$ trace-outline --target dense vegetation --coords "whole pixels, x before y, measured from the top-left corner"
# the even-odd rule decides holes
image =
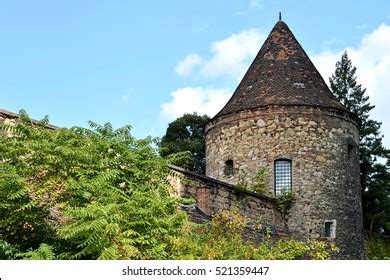
[[[131,136],[129,125],[114,131],[109,123],[102,127],[90,121],[91,130],[81,128],[50,130],[44,128],[47,118],[36,125],[32,124],[27,115],[22,112],[21,117],[23,123],[2,128],[12,133],[13,137],[1,136],[0,151],[2,163],[0,167],[0,237],[21,251],[36,249],[43,244],[51,246],[55,255],[60,258],[115,259],[130,258],[134,259],[153,258],[169,258],[171,243],[170,237],[179,234],[186,215],[176,210],[177,200],[170,195],[170,187],[166,179],[168,173],[166,162],[158,156],[156,150],[152,147],[153,139],[137,140]]]
[[[365,237],[364,241],[365,253],[365,257],[366,259],[377,260],[390,260],[390,237],[377,234],[366,234]]]
[[[306,243],[289,239],[273,240],[268,237],[259,245],[242,241],[241,234],[247,220],[236,213],[222,212],[216,215],[210,224],[198,225],[188,222],[186,214],[179,209],[178,204],[186,202],[172,196],[173,191],[167,179],[169,173],[168,164],[179,158],[173,155],[169,160],[160,157],[151,138],[138,140],[131,136],[129,126],[114,130],[109,123],[102,126],[90,121],[90,129],[79,128],[50,130],[45,127],[48,122],[47,117],[38,123],[33,123],[24,111],[20,113],[20,123],[13,125],[0,125],[0,259],[274,259],[327,258],[335,248],[330,244],[320,241]]]
[[[200,226],[191,224],[185,229],[185,234],[182,238],[178,240],[177,247],[181,259],[214,259],[219,260],[230,259],[237,260],[242,259],[249,260],[260,259],[283,260],[306,259],[312,259],[323,260],[329,258],[334,253],[338,252],[338,248],[334,244],[323,241],[314,241],[304,242],[291,239],[272,239],[269,231],[265,233],[264,241],[256,245],[250,241],[243,242],[242,233],[244,228],[248,222],[246,218],[240,215],[235,211],[222,211],[215,215],[213,219],[209,224]]]

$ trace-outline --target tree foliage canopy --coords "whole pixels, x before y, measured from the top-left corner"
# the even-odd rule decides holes
[[[359,142],[360,164],[362,195],[363,204],[364,222],[366,228],[370,227],[375,220],[383,225],[387,222],[390,222],[390,190],[389,161],[390,151],[383,146],[382,142],[383,136],[380,131],[381,123],[370,118],[370,113],[374,106],[369,103],[369,98],[365,90],[361,85],[357,83],[356,70],[345,51],[340,60],[336,64],[336,68],[335,72],[329,79],[332,92],[343,105],[358,116],[361,122],[359,131],[360,135]],[[388,164],[383,164],[383,159],[387,160]]]
[[[16,244],[21,251],[39,249],[42,243],[49,244],[59,258],[92,259],[137,259],[170,258],[171,237],[180,233],[185,219],[185,214],[177,210],[177,199],[170,195],[171,190],[167,178],[168,173],[167,162],[160,157],[152,145],[154,140],[150,138],[137,140],[130,134],[130,126],[126,126],[114,131],[109,123],[102,126],[90,121],[90,129],[80,128],[49,130],[44,127],[47,119],[38,124],[33,124],[23,111],[21,117],[22,122],[13,126],[2,126],[2,130],[12,134],[12,138],[1,135],[0,150],[1,157],[0,174],[0,237],[11,244]]]
[[[161,150],[160,152],[163,157],[180,152],[191,152],[191,159],[185,163],[183,167],[187,168],[200,174],[205,174],[205,133],[204,128],[209,119],[208,115],[199,116],[195,113],[192,114],[185,114],[169,124],[165,135],[162,137],[160,145]]]

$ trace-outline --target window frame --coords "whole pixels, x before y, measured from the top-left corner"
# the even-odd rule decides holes
[[[324,223],[324,235],[328,240],[332,240],[336,238],[337,222],[334,218],[333,220],[325,220]],[[327,225],[329,225],[329,236],[327,233]]]
[[[293,181],[292,174],[292,160],[287,158],[279,158],[275,160],[274,161],[274,193],[275,197],[279,197],[281,196],[283,191],[286,188],[277,188],[277,163],[280,162],[288,162],[289,164],[289,177],[290,179],[288,188],[288,192],[291,192],[292,190]],[[280,190],[280,193],[277,192],[277,190]]]
[[[232,159],[229,159],[225,161],[224,172],[225,176],[228,176],[229,177],[234,175],[234,163]]]

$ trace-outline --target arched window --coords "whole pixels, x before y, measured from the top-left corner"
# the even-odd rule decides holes
[[[275,195],[276,197],[280,197],[283,193],[292,191],[292,164],[291,160],[285,159],[279,159],[274,162],[275,189]]]

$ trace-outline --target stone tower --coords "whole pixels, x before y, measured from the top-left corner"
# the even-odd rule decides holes
[[[358,149],[358,117],[346,109],[332,94],[321,76],[286,24],[280,20],[274,27],[231,98],[225,106],[206,126],[206,176],[237,185],[240,176],[253,176],[260,170],[265,170],[269,188],[268,192],[277,198],[285,191],[293,191],[296,199],[286,219],[287,227],[293,236],[304,239],[326,238],[335,241],[341,250],[339,258],[354,259],[362,259],[362,217],[360,187]]]

